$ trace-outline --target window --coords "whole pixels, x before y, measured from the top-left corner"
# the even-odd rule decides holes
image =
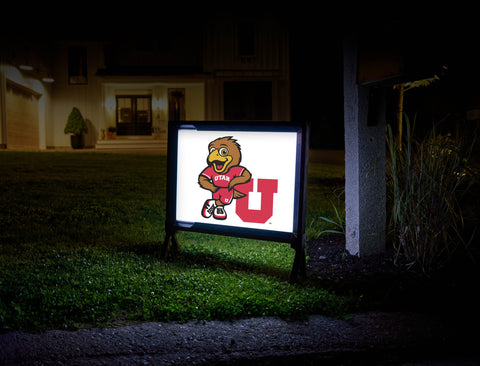
[[[69,84],[88,84],[87,73],[87,54],[86,47],[80,47],[68,47],[68,80]]]
[[[247,22],[238,24],[238,31],[237,36],[238,56],[255,56],[255,28],[253,23]]]
[[[271,82],[224,82],[224,120],[272,120],[272,86]]]
[[[152,117],[151,96],[141,95],[143,96],[116,96],[116,111],[117,131],[117,135],[150,135],[151,133]]]

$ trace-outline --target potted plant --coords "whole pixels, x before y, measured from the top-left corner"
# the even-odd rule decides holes
[[[115,139],[117,131],[116,127],[111,127],[113,126],[109,127],[108,126],[107,138],[110,139]]]
[[[64,131],[65,134],[71,133],[71,144],[72,148],[76,149],[80,149],[84,147],[84,134],[88,133],[88,128],[86,123],[78,108],[74,107],[73,108],[68,117]]]

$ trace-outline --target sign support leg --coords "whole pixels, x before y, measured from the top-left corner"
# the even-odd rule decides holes
[[[295,255],[289,282],[292,284],[297,282],[299,275],[303,280],[306,276],[306,266],[305,243],[305,235],[302,235],[301,239],[298,240],[291,244],[293,248],[294,246],[295,251]]]
[[[177,252],[178,250],[178,242],[175,233],[176,232],[172,229],[166,229],[166,233],[164,242],[162,246],[161,255],[161,259],[166,259],[170,251]]]

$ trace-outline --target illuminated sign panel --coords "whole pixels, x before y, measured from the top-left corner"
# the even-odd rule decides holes
[[[304,212],[306,161],[306,144],[308,133],[305,125],[292,123],[238,122],[169,122],[167,230],[188,230],[289,242],[294,242],[300,239],[304,231]]]

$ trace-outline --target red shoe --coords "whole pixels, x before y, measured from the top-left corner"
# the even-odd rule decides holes
[[[221,220],[225,220],[227,217],[226,213],[223,207],[221,206],[217,206],[214,211],[213,215],[215,219]]]
[[[207,218],[211,217],[216,207],[214,198],[210,200],[206,200],[202,209],[202,216],[206,218]]]

